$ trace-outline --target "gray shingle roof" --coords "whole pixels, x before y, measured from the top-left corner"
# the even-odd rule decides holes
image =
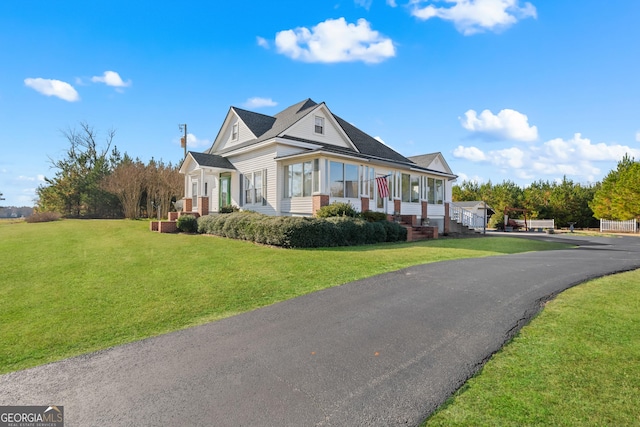
[[[371,156],[383,158],[395,161],[412,163],[411,161],[384,144],[352,125],[338,116],[334,115],[334,117],[338,122],[357,149],[360,152]]]
[[[200,153],[189,151],[189,152],[197,163],[201,166],[220,168],[234,170],[236,169],[227,158],[221,156],[204,153]]]
[[[258,139],[266,132],[272,128],[276,118],[262,114],[249,111],[234,107],[232,108],[240,118],[249,128],[254,134]]]
[[[435,153],[431,153],[422,155],[412,156],[408,157],[408,159],[419,165],[423,166],[424,167],[428,167],[433,161],[433,160],[441,153],[437,152]]]
[[[283,110],[273,116],[269,116],[245,110],[235,107],[231,107],[256,136],[256,139],[250,140],[221,151],[223,154],[277,137],[309,113],[320,104],[308,98]],[[383,160],[401,164],[407,167],[442,173],[428,169],[425,165],[414,162],[411,158],[407,158],[341,118],[333,114],[336,121],[356,148],[355,150],[324,143],[317,141],[303,140],[298,138],[283,136],[288,139],[315,144],[323,147],[323,151],[329,151],[356,157]],[[210,154],[213,146],[208,150]]]

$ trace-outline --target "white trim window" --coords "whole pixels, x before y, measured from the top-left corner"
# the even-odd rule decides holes
[[[315,116],[314,125],[314,133],[320,135],[324,135],[325,131],[325,121],[324,117],[319,116]]]
[[[244,175],[244,194],[245,192],[244,203],[247,204],[253,204],[253,196],[254,192],[253,181],[253,173],[249,173]]]
[[[284,198],[301,197],[308,197],[312,195],[313,169],[313,163],[310,161],[302,163],[297,163],[284,166]]]
[[[428,204],[443,204],[444,200],[444,180],[432,178],[428,178]]]
[[[358,166],[356,165],[339,162],[329,161],[330,197],[358,198]]]
[[[252,204],[263,205],[264,203],[263,189],[266,178],[266,170],[258,171],[252,173],[244,174],[243,190],[244,192],[244,204]]]
[[[401,198],[402,202],[414,203],[418,203],[420,200],[420,181],[419,176],[407,174],[402,173],[401,181],[402,189]]]
[[[239,123],[237,122],[232,124],[232,132],[231,137],[232,141],[237,141],[239,138]]]
[[[258,204],[263,204],[263,172],[256,172],[252,175],[254,175],[254,187],[255,203]]]

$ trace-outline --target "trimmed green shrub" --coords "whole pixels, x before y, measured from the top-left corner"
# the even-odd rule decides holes
[[[233,205],[229,206],[220,207],[218,212],[222,214],[226,213],[230,213],[239,212],[239,208],[237,206]]]
[[[368,210],[363,212],[360,215],[363,219],[370,222],[383,221],[387,220],[387,216],[388,215],[383,212],[377,212]]]
[[[358,216],[358,213],[353,206],[349,203],[338,202],[334,202],[317,210],[315,215],[319,218],[340,217],[354,217]]]
[[[198,226],[197,219],[192,215],[181,215],[177,220],[177,227],[179,231],[190,233],[194,233],[198,231]]]
[[[279,217],[263,215],[253,212],[237,212],[228,214],[214,214],[198,218],[198,233],[212,234],[224,237],[247,240],[262,244],[272,245],[287,248],[307,248],[345,246],[378,243],[397,240],[390,240],[386,225],[387,221],[377,222],[368,222],[358,218],[342,217],[322,218],[300,217]],[[392,224],[395,235],[402,241],[406,240],[406,229],[396,224]],[[396,227],[402,228],[403,235]]]
[[[34,213],[25,219],[27,223],[50,222],[59,220],[61,218],[61,214],[54,212],[38,212]]]
[[[386,233],[387,242],[406,241],[407,235],[407,229],[399,224],[394,222],[387,221],[383,221],[379,223],[381,223],[385,229]]]

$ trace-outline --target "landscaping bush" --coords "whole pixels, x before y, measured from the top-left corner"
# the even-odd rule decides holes
[[[54,212],[36,212],[26,218],[25,217],[25,221],[29,223],[48,222],[56,221],[61,218],[61,214]]]
[[[196,218],[192,215],[181,215],[177,220],[177,227],[179,231],[190,233],[194,233],[198,231],[198,223]]]
[[[358,212],[355,209],[350,203],[334,202],[317,210],[316,217],[321,218],[337,217],[339,216],[354,217],[358,216]]]
[[[387,220],[387,216],[388,215],[383,212],[379,212],[371,211],[368,210],[361,213],[361,217],[365,220],[370,222],[383,221]]]
[[[220,207],[218,212],[222,214],[229,213],[239,212],[239,208],[237,206],[233,205],[230,206]]]
[[[379,243],[388,241],[406,241],[406,229],[396,224],[386,225],[387,221],[377,222],[368,222],[362,219],[346,217],[321,218],[299,217],[279,217],[269,216],[252,212],[236,212],[228,214],[214,214],[198,218],[197,223],[197,232],[230,238],[248,240],[258,243],[289,248],[305,248],[346,246]],[[391,229],[395,240],[390,239],[387,227]]]
[[[399,224],[394,222],[386,221],[382,221],[381,223],[385,229],[386,233],[387,242],[406,241],[407,237],[407,229]]]

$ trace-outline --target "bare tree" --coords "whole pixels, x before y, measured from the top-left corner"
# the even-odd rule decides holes
[[[125,154],[123,161],[116,167],[112,173],[103,179],[102,186],[105,190],[115,195],[120,201],[122,205],[125,217],[131,219],[139,218],[140,210],[140,204],[145,186],[145,165],[137,159],[133,160]]]
[[[171,165],[171,163],[167,164],[161,162],[157,164],[156,177],[158,181],[158,185],[156,190],[158,214],[158,218],[167,215],[171,208],[171,203],[173,198],[179,199],[182,197],[184,189],[184,179],[179,172],[179,167]]]

